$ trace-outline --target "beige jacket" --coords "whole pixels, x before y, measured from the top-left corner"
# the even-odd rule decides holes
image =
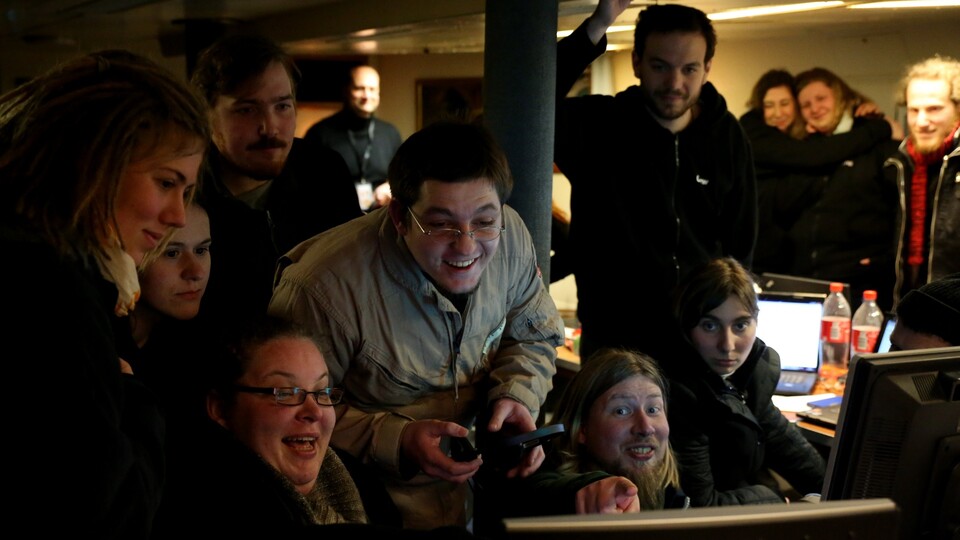
[[[526,404],[535,419],[553,382],[557,346],[563,343],[563,323],[539,273],[532,239],[516,210],[504,207],[505,233],[463,315],[426,279],[384,210],[376,211],[306,241],[288,253],[278,273],[280,277],[269,308],[270,313],[292,319],[313,328],[331,373],[332,382],[347,389],[346,402],[338,407],[338,420],[331,444],[377,466],[408,527],[423,528],[466,523],[466,485],[456,485],[420,474],[408,479],[401,478],[399,452],[400,434],[410,420],[433,419],[456,422],[469,427],[486,404],[505,396]]]

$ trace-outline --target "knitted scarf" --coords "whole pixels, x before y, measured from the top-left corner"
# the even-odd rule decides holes
[[[916,148],[912,138],[907,139],[906,150],[914,164],[914,168],[909,191],[909,207],[910,233],[908,238],[907,265],[918,267],[924,263],[924,252],[925,224],[927,208],[927,178],[928,166],[934,165],[942,160],[953,141],[956,132],[960,125],[959,123],[947,136],[940,148],[933,152],[926,154],[920,153]]]

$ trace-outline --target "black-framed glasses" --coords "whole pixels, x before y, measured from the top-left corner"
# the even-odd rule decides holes
[[[288,406],[296,406],[304,403],[308,395],[313,395],[315,400],[319,405],[326,406],[330,406],[338,404],[341,400],[344,393],[343,389],[335,387],[328,387],[313,391],[308,391],[302,388],[296,387],[255,387],[240,385],[236,385],[232,388],[239,392],[273,395],[278,404]]]
[[[439,243],[448,243],[456,241],[465,234],[475,241],[482,242],[492,241],[499,237],[504,230],[505,232],[505,226],[485,226],[476,228],[468,231],[452,228],[437,228],[425,229],[420,223],[415,213],[408,207],[409,212],[417,226],[424,235]]]

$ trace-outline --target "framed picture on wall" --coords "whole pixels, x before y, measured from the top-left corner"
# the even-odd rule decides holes
[[[416,80],[416,92],[417,130],[436,121],[455,119],[465,121],[473,121],[482,114],[482,77],[472,78],[422,79]]]

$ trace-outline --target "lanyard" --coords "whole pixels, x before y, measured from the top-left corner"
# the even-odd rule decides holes
[[[364,180],[366,175],[365,173],[370,156],[373,143],[375,124],[375,120],[371,117],[368,127],[368,140],[364,151],[361,153],[357,147],[357,142],[353,131],[348,129],[347,132],[349,140],[357,156],[359,167],[360,178]]]

